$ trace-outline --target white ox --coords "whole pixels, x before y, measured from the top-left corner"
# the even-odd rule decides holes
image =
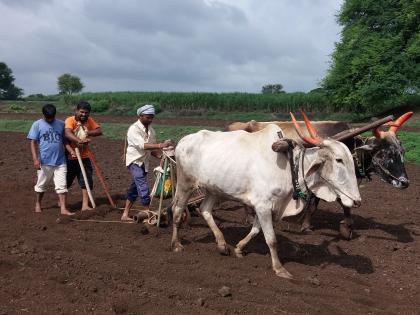
[[[176,148],[177,172],[176,192],[173,205],[174,216],[171,248],[176,252],[183,249],[178,236],[181,215],[193,190],[199,187],[207,194],[201,205],[201,213],[215,236],[218,248],[221,253],[228,254],[228,249],[224,236],[215,223],[212,214],[212,209],[217,199],[221,197],[237,200],[254,209],[256,214],[250,233],[236,245],[235,252],[238,257],[242,257],[242,250],[246,245],[262,228],[266,242],[270,250],[273,270],[279,276],[291,279],[291,275],[282,265],[278,257],[276,239],[273,227],[273,220],[298,214],[304,208],[304,201],[292,199],[293,189],[290,164],[284,152],[277,153],[272,150],[273,143],[279,140],[278,133],[281,129],[275,125],[270,125],[254,134],[243,131],[223,132],[200,131],[182,138]],[[299,180],[302,187],[307,187],[318,197],[329,202],[340,199],[343,204],[349,207],[360,205],[361,200],[356,179],[352,157],[347,147],[340,142],[320,139],[319,147],[304,149],[297,147],[293,149],[299,165]]]

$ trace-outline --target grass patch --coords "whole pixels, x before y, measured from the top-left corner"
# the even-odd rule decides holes
[[[406,151],[405,157],[407,161],[413,162],[419,164],[420,164],[420,132],[410,132],[398,131],[398,137],[401,141]]]
[[[160,142],[166,139],[170,139],[178,141],[184,136],[198,131],[204,129],[216,131],[221,129],[216,127],[196,126],[181,126],[161,125],[153,124],[153,128],[155,129],[156,133],[157,141]],[[112,139],[125,139],[128,128],[131,124],[111,123],[103,123],[101,124],[105,137]]]
[[[207,111],[181,111],[177,112],[169,111],[164,111],[159,114],[159,118],[174,118],[207,119],[221,120],[240,121],[248,121],[252,120],[263,121],[277,119],[276,115],[272,113],[268,112],[255,111],[253,112],[229,112]]]
[[[420,120],[409,120],[403,124],[405,125],[403,126],[410,127],[420,127]]]
[[[154,124],[153,127],[156,131],[157,141],[162,141],[166,139],[171,139],[177,141],[187,134],[193,133],[203,129],[211,130],[216,131],[221,129],[216,127],[196,126],[180,126],[160,125]],[[128,128],[131,124],[117,123],[102,123],[101,126],[105,137],[107,138],[119,140],[125,138]],[[33,121],[23,120],[0,120],[0,131],[19,132],[28,133]]]
[[[33,122],[34,121],[24,120],[0,120],[0,131],[20,132],[29,132],[29,130]]]

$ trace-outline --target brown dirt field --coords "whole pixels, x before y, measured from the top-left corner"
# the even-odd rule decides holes
[[[1,132],[2,148],[0,155],[1,178],[0,183],[1,212],[0,231],[0,314],[177,314],[418,314],[420,307],[420,214],[420,166],[407,165],[411,186],[400,192],[376,179],[360,188],[364,205],[354,211],[355,238],[351,241],[339,240],[337,230],[342,214],[336,203],[322,203],[313,223],[319,229],[310,235],[299,234],[299,224],[290,221],[278,223],[276,228],[280,256],[286,267],[295,277],[293,281],[277,278],[271,268],[271,261],[262,234],[255,238],[247,248],[248,254],[243,259],[218,255],[210,229],[201,218],[194,216],[190,227],[181,231],[185,252],[173,254],[169,249],[172,228],[161,228],[157,236],[155,227],[151,227],[146,235],[143,224],[99,223],[74,221],[57,221],[59,211],[55,194],[51,192],[45,195],[43,214],[33,213],[35,171],[32,167],[28,144],[24,134]],[[96,158],[108,180],[112,195],[121,205],[130,176],[119,159],[122,142],[98,138],[94,141]],[[241,204],[224,202],[217,207],[215,216],[229,244],[233,245],[248,233],[250,227],[245,223]],[[109,207],[97,179],[95,193],[98,208],[90,218],[99,220],[117,220],[122,213]],[[69,193],[69,206],[75,212],[80,206],[80,191],[75,182]],[[231,295],[224,297],[217,293],[222,286],[230,287]]]

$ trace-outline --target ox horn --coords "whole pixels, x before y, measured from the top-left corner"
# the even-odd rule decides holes
[[[300,110],[302,115],[303,116],[306,127],[310,134],[312,138],[316,139],[320,139],[316,131],[313,127],[310,121],[307,116],[303,110],[303,109]]]
[[[392,126],[389,128],[389,132],[391,132],[396,133],[400,126],[407,120],[412,116],[413,112],[406,112],[406,113],[402,115],[394,122],[390,124]]]
[[[333,139],[339,141],[343,141],[347,139],[352,138],[362,133],[371,129],[376,129],[380,126],[388,122],[393,120],[395,118],[391,115],[384,118],[377,120],[362,127],[353,130],[348,132],[342,132],[331,137]]]
[[[410,118],[413,113],[414,112],[407,112],[399,117],[395,122],[391,122],[387,124],[390,125],[389,132],[391,132],[395,134],[399,128],[404,122]],[[372,129],[373,136],[374,135],[377,139],[381,139],[381,133],[379,129],[379,127]]]
[[[311,133],[314,132],[314,131],[311,124],[310,123],[309,119],[304,114],[305,123],[308,130],[312,137],[308,137],[304,135],[294,116],[292,112],[290,112],[291,118],[294,125],[296,131],[301,139],[308,143],[313,145],[318,146],[321,144],[322,140],[317,136],[315,131],[314,135]],[[309,128],[311,128],[313,132],[311,132]],[[308,124],[306,123],[308,120]]]

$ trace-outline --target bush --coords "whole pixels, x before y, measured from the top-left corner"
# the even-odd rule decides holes
[[[108,110],[110,105],[108,100],[104,99],[100,100],[89,101],[90,105],[91,103],[92,112],[101,113],[102,113]]]
[[[9,104],[8,110],[14,112],[26,112],[27,108],[25,105],[15,104],[11,104],[10,106]]]

